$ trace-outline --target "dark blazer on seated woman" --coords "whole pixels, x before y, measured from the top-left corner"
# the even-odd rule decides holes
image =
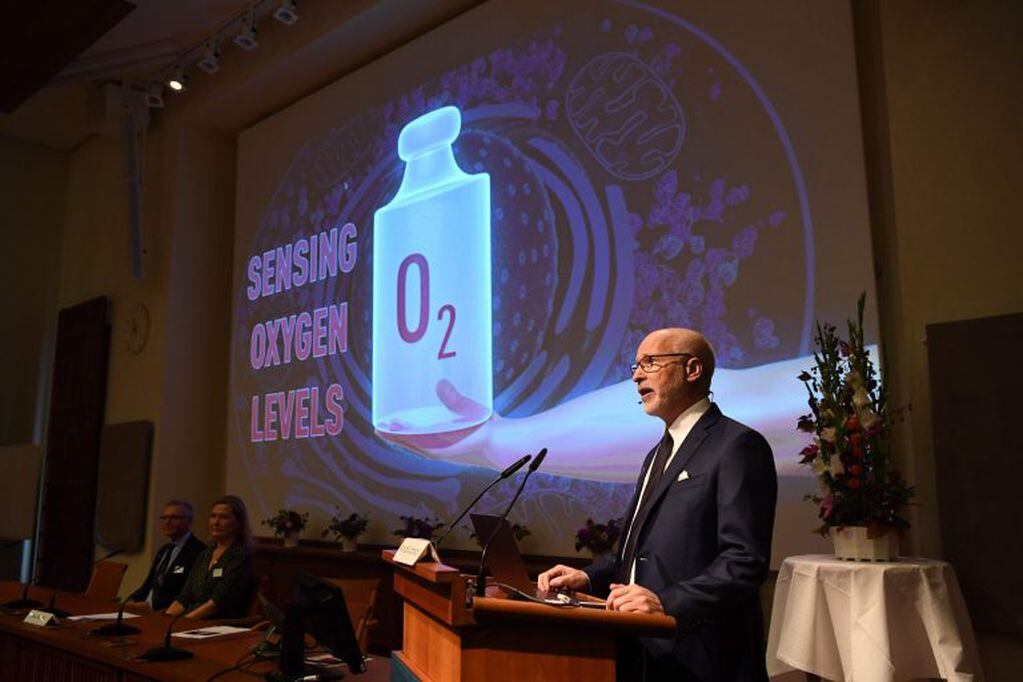
[[[246,617],[256,585],[251,548],[238,541],[224,552],[222,556],[210,567],[210,562],[215,547],[211,544],[197,557],[186,582],[176,600],[183,605],[187,613],[211,600],[216,604],[216,612],[210,617],[220,619]]]
[[[209,514],[210,545],[198,556],[184,587],[164,613],[174,616],[183,613],[189,618],[204,619],[225,619],[245,616],[256,586],[253,569],[251,530],[244,501],[234,495],[225,495],[214,501]]]

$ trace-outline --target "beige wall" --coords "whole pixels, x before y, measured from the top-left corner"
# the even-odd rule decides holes
[[[887,309],[886,341],[896,355],[896,401],[912,405],[901,436],[908,451],[907,472],[918,487],[919,506],[914,511],[915,528],[910,538],[913,553],[940,557],[925,328],[927,324],[1023,311],[1023,277],[1018,260],[1023,247],[1022,213],[1023,143],[1019,127],[1023,114],[1019,85],[1023,80],[1023,57],[1018,40],[1023,23],[1023,5],[1011,2],[958,2],[953,0],[878,2],[891,167],[877,167],[885,161],[876,158],[870,172],[890,177],[890,189],[873,198],[887,203],[887,217],[880,220],[887,233],[875,240],[875,254],[883,269],[879,289],[882,307]],[[982,349],[964,349],[963,361]]]
[[[35,440],[35,413],[47,378],[39,373],[51,351],[55,325],[49,313],[56,301],[61,238],[63,226],[68,162],[66,154],[10,138],[0,137],[0,258],[0,299],[3,311],[0,324],[0,445],[29,443]]]

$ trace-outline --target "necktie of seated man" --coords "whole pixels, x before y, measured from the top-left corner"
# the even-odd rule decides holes
[[[171,559],[175,545],[172,543],[167,543],[161,550],[161,557],[157,567],[155,579],[158,584],[162,585],[166,574],[170,567]]]
[[[668,461],[673,449],[674,443],[670,433],[666,430],[659,444],[650,468],[646,484],[642,496],[637,505],[633,519],[629,519],[630,527],[627,541],[620,570],[622,582],[628,582],[631,572],[631,567],[635,557],[635,553],[638,542],[639,528],[631,527],[640,516],[662,477]]]

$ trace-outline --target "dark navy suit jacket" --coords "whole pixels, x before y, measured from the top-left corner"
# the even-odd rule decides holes
[[[723,415],[714,403],[692,428],[637,517],[631,531],[638,534],[635,582],[657,594],[667,614],[676,618],[679,627],[674,639],[643,638],[636,663],[646,671],[645,679],[727,681],[766,680],[763,626],[758,591],[768,572],[777,490],[776,472],[770,447],[761,434]],[[629,567],[623,565],[621,550],[616,554],[586,568],[594,595],[606,596],[611,582],[628,583]],[[647,455],[625,522],[625,528],[635,512],[639,492],[657,447]],[[685,470],[689,478],[678,479]]]
[[[182,547],[171,566],[167,568],[162,581],[156,581],[156,570],[163,559],[165,552],[172,551],[173,543],[166,543],[155,556],[145,582],[134,592],[128,597],[131,601],[144,601],[152,588],[153,594],[152,606],[155,611],[163,610],[173,602],[184,585],[194,563],[199,554],[205,549],[206,545],[192,534]]]

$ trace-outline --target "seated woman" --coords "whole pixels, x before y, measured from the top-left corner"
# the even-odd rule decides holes
[[[200,619],[221,619],[242,617],[246,615],[256,585],[253,568],[251,531],[244,502],[238,496],[226,495],[214,501],[209,514],[210,543],[196,559],[185,584],[175,600],[165,611],[169,616],[184,612],[186,617]]]

